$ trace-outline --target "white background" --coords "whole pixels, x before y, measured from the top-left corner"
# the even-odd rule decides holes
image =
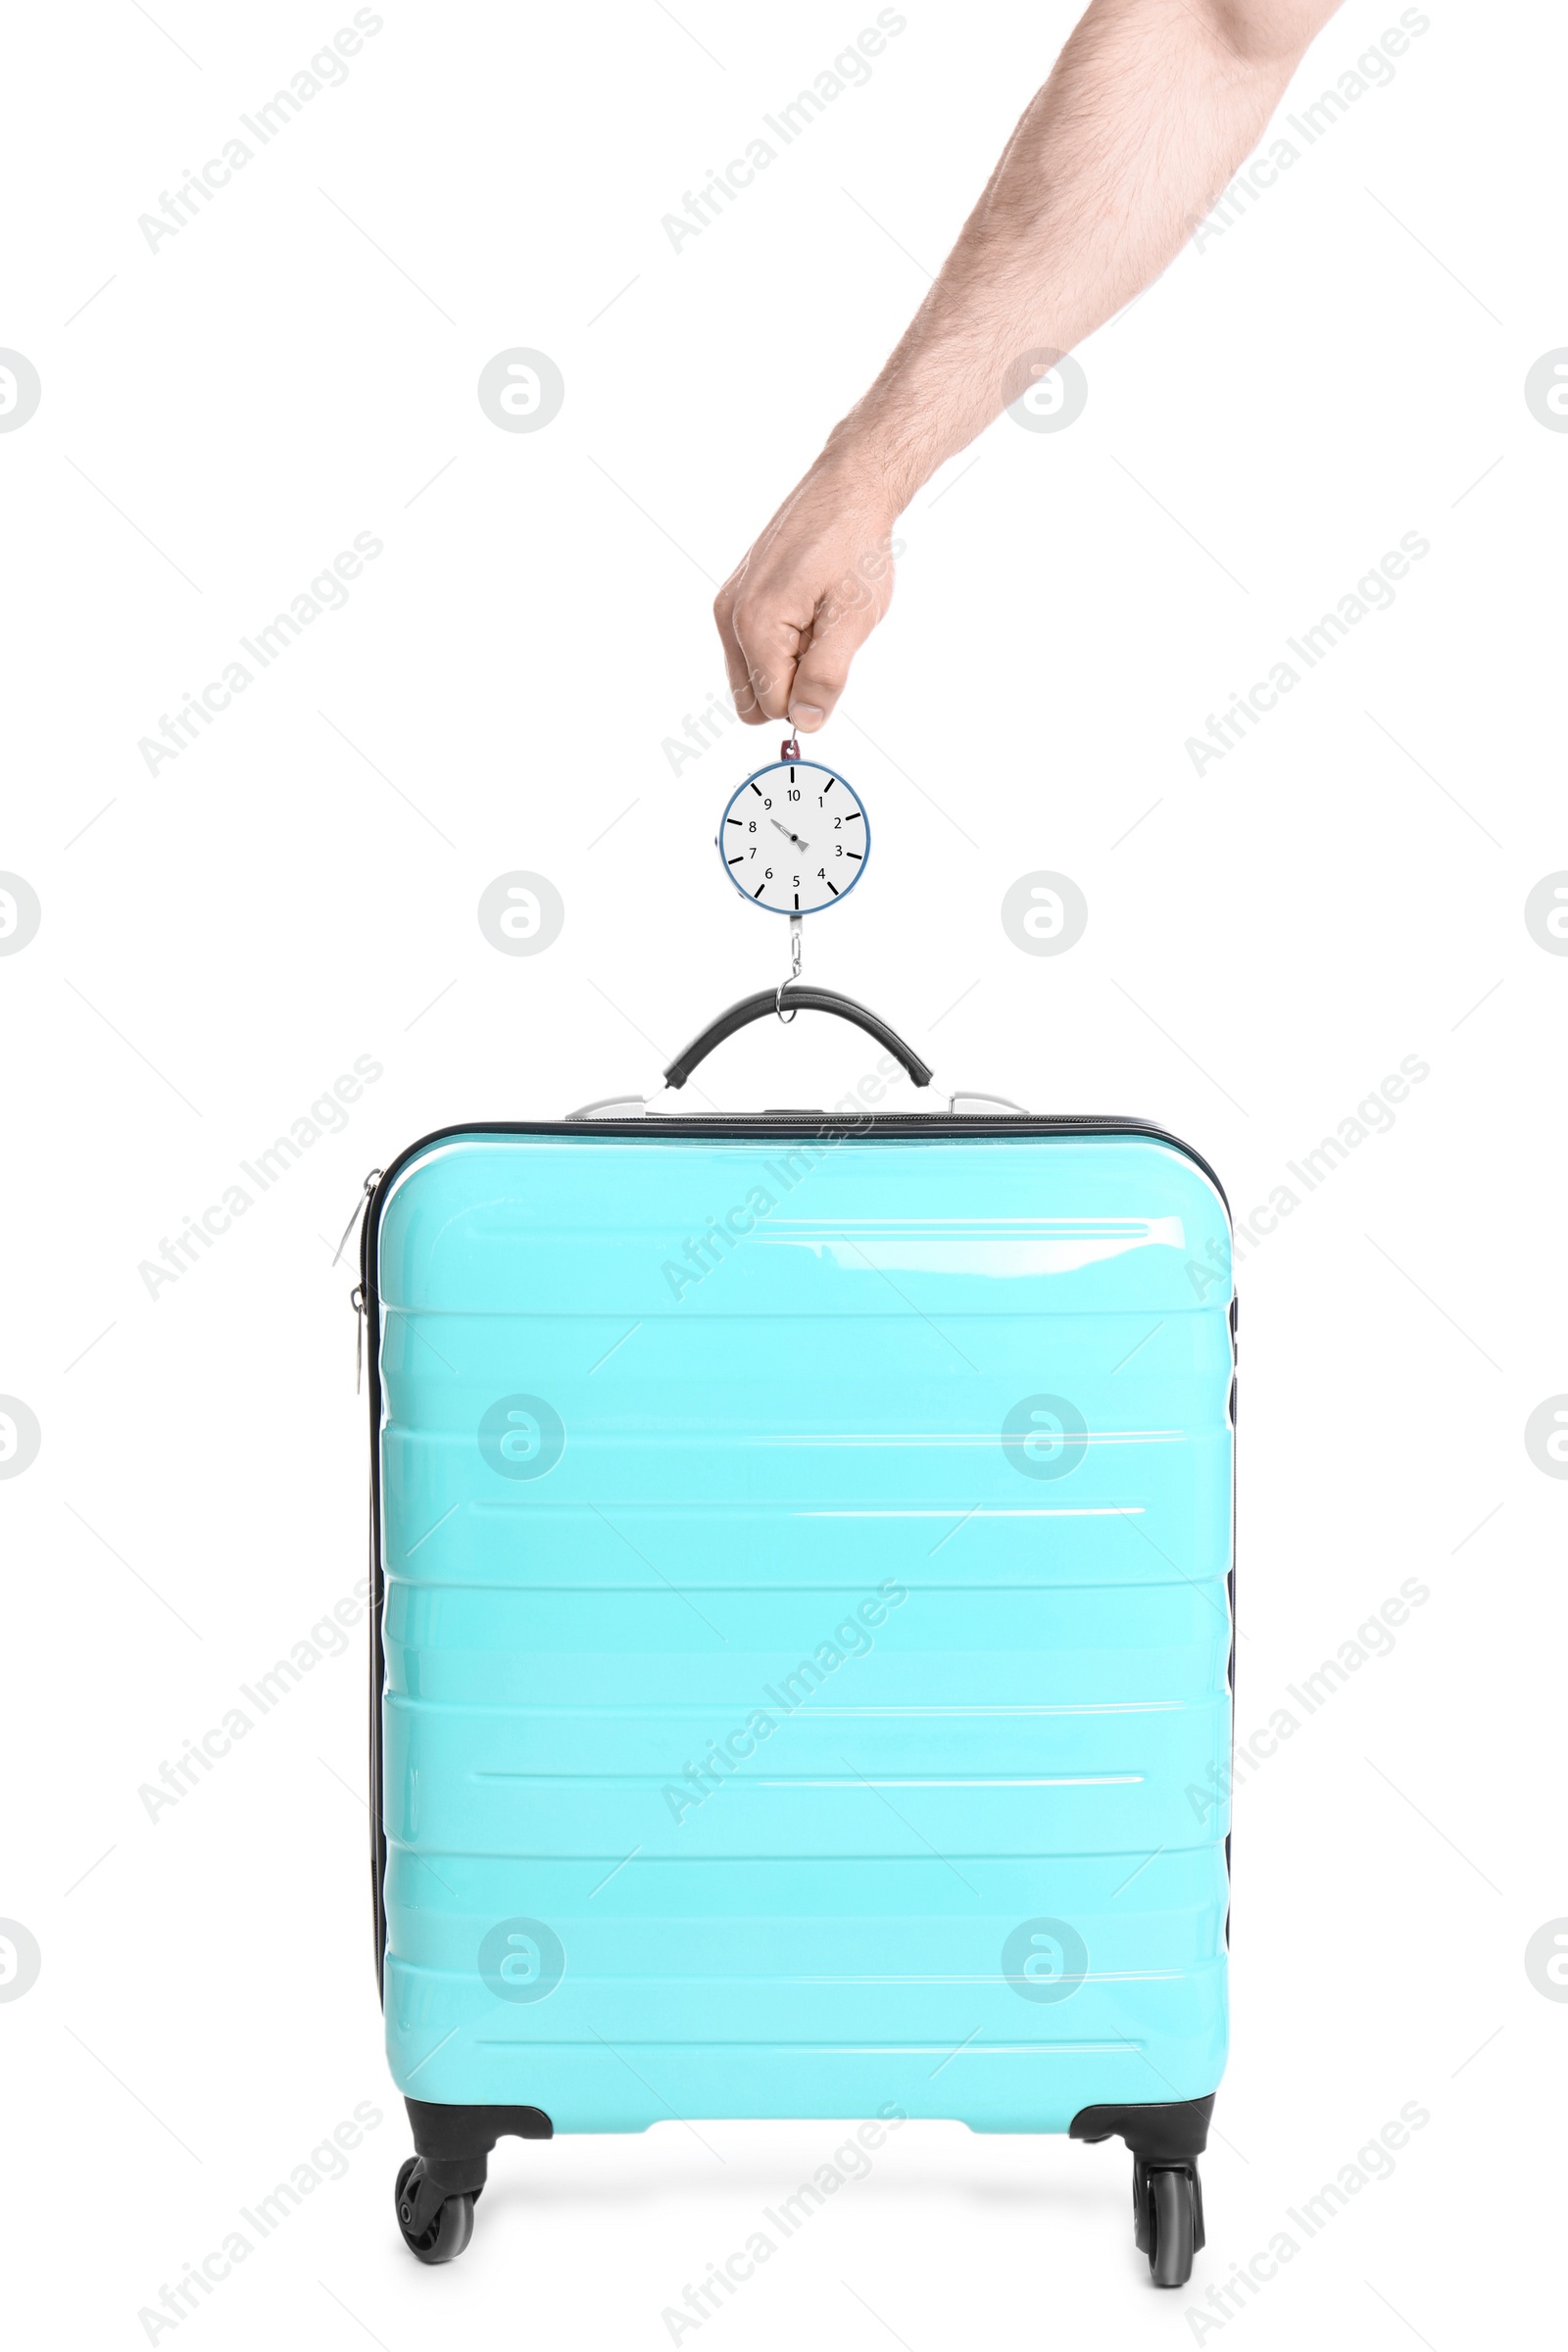
[[[543,1115],[636,1087],[721,1004],[782,972],[782,935],[728,892],[710,844],[725,795],[774,742],[737,727],[675,777],[661,745],[723,684],[710,596],[894,340],[1073,19],[1070,6],[914,6],[873,72],[678,254],[660,224],[875,16],[840,0],[770,12],[623,0],[594,12],[392,6],[351,69],[156,253],[136,225],[352,13],[98,4],[13,24],[0,165],[12,236],[1,339],[40,370],[38,414],[0,443],[8,695],[0,861],[40,895],[39,935],[0,967],[8,1143],[0,1387],[38,1415],[39,1457],[0,1491],[5,1542],[6,1855],[0,1904],[42,1947],[38,1983],[1,2010],[15,2335],[136,2345],[139,2312],[365,2100],[384,2122],[165,2342],[665,2344],[662,2314],[844,2136],[831,2123],[503,2146],[463,2261],[426,2272],[398,2241],[390,2182],[409,2140],[379,2051],[366,1870],[364,1629],[156,1823],[136,1793],[364,1574],[366,1437],[339,1233],[367,1169],[447,1120]],[[911,2126],[689,2343],[1102,2340],[1460,2345],[1518,2327],[1555,2259],[1564,2009],[1527,1980],[1526,1940],[1567,1907],[1558,1798],[1564,1486],[1531,1464],[1525,1417],[1567,1384],[1561,1242],[1563,959],[1526,933],[1526,892],[1568,861],[1560,742],[1564,438],[1526,409],[1526,369],[1568,338],[1559,228],[1563,22],[1544,5],[1484,19],[1441,3],[1410,52],[1243,218],[1083,348],[1088,410],[1059,435],[999,422],[913,504],[896,601],[822,743],[867,797],[878,852],[864,890],[808,931],[808,973],[871,1001],[956,1081],[1051,1109],[1138,1110],[1191,1139],[1248,1212],[1407,1054],[1431,1076],[1243,1265],[1239,1705],[1246,1738],[1409,1576],[1431,1599],[1237,1795],[1233,2053],[1205,2169],[1210,2237],[1189,2292],[1155,2296],[1131,2243],[1126,2153]],[[1195,777],[1184,741],[1410,530],[1432,552],[1238,751]],[[136,745],[363,531],[384,554],[193,746],[150,776]],[[349,1118],[156,1298],[137,1270],[361,1054],[384,1065]],[[702,1076],[722,1103],[829,1102],[864,1063],[850,1033],[810,1021],[732,1043]],[[1432,2120],[1243,2310],[1201,2302],[1408,2101]],[[1066,871],[1088,897],[1088,933],[1060,958],[1020,955],[1000,927],[1003,891],[1033,868]],[[479,892],[514,867],[549,875],[567,912],[547,954],[505,957],[478,931]],[[512,345],[554,357],[567,397],[547,430],[500,432],[474,396],[480,367]],[[1350,0],[1286,101],[1313,100],[1399,15],[1393,0]]]

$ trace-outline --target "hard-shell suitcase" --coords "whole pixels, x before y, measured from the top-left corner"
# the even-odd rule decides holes
[[[875,1109],[900,1062],[922,1087],[931,1073],[873,1014],[825,991],[794,988],[792,1003],[851,1019],[884,1049],[834,1112],[649,1116],[623,1098],[554,1124],[478,1124],[425,1136],[369,1185],[361,1242],[372,1430],[372,1873],[387,2048],[417,2148],[396,2184],[404,2237],[426,2262],[461,2252],[497,2135],[641,2130],[665,2117],[956,2117],[976,2130],[1123,2136],[1135,2156],[1135,2228],[1158,2283],[1183,2283],[1203,2234],[1197,2164],[1226,2051],[1235,1319],[1228,1212],[1217,1180],[1190,1147],[1132,1117],[1035,1117],[957,1096],[946,1115]],[[769,990],[723,1014],[665,1074],[675,1088],[719,1038],[776,1008]]]

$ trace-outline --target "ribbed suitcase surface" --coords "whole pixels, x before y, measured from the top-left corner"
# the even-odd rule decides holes
[[[1126,1132],[905,1122],[843,1138],[805,1129],[476,1131],[418,1149],[387,1190],[370,1243],[378,1307],[386,2036],[398,2088],[419,2101],[536,2105],[562,2130],[637,2130],[667,2116],[870,2116],[888,2104],[987,2130],[1062,2131],[1088,2105],[1195,2099],[1216,2088],[1225,2059],[1233,1355],[1228,1217],[1204,1170],[1173,1143]]]

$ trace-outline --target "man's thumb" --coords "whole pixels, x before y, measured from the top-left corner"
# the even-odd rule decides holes
[[[818,616],[809,643],[799,657],[789,696],[788,715],[792,725],[811,731],[820,727],[831,714],[846,686],[852,661],[882,615],[886,601],[868,595],[857,606],[843,607],[829,618]]]

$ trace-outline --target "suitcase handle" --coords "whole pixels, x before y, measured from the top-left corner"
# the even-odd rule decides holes
[[[785,982],[779,989],[764,989],[728,1006],[663,1071],[665,1083],[671,1090],[681,1088],[695,1069],[714,1048],[745,1026],[781,1010],[786,1004],[793,1008],[831,1013],[861,1029],[894,1054],[916,1087],[928,1087],[933,1071],[879,1016],[850,998],[809,984]]]

